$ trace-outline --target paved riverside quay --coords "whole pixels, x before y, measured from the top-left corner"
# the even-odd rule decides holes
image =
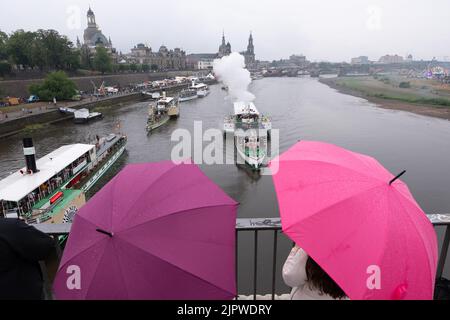
[[[5,113],[0,108],[0,139],[6,137],[19,133],[28,126],[36,124],[49,124],[64,121],[73,118],[73,114],[62,114],[58,111],[60,107],[78,109],[85,108],[89,109],[101,106],[109,106],[128,103],[142,99],[149,99],[149,96],[145,95],[139,90],[126,90],[121,92],[103,97],[98,97],[94,96],[88,97],[80,101],[66,102],[59,102],[55,105],[51,103],[45,103],[41,102],[31,105],[19,105],[16,110]],[[190,86],[189,82],[180,84],[148,89],[144,91],[148,93],[166,91],[169,93],[179,91]],[[216,82],[206,80],[205,83],[212,84]]]

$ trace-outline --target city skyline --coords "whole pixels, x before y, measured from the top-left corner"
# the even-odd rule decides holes
[[[439,0],[432,6],[428,6],[425,1],[396,1],[395,5],[385,0],[373,1],[348,0],[339,2],[321,1],[322,6],[310,1],[280,0],[276,4],[268,0],[239,3],[233,0],[226,3],[213,4],[200,0],[185,2],[169,0],[163,5],[157,3],[152,5],[131,0],[126,7],[102,0],[77,2],[44,0],[37,3],[27,3],[25,14],[20,5],[6,8],[4,3],[0,4],[0,10],[10,12],[4,19],[0,29],[9,33],[18,29],[32,30],[43,29],[54,29],[67,36],[76,44],[77,37],[82,38],[86,23],[86,13],[90,5],[97,15],[97,23],[104,34],[111,38],[114,45],[118,50],[127,53],[138,43],[144,43],[155,49],[163,45],[172,48],[178,47],[190,53],[216,52],[223,31],[235,50],[246,47],[250,30],[254,37],[256,58],[260,60],[277,60],[293,54],[304,54],[312,61],[348,61],[352,58],[363,55],[376,62],[384,54],[413,55],[415,59],[431,60],[434,56],[441,60],[450,55],[450,50],[444,40],[450,38],[450,29],[444,15],[450,8],[450,3]],[[204,11],[210,7],[209,15],[194,14],[193,9]],[[271,19],[277,23],[267,23]],[[167,16],[164,11],[171,11]]]

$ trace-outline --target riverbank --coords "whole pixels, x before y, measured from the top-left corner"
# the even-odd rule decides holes
[[[343,78],[320,78],[320,82],[336,90],[341,93],[354,96],[365,99],[375,104],[381,108],[395,110],[400,110],[426,116],[450,120],[450,106],[429,103],[413,102],[408,101],[434,101],[446,103],[446,99],[450,102],[445,93],[439,93],[438,98],[434,97],[437,92],[432,84],[428,87],[423,86],[419,88],[413,93],[414,87],[406,91],[400,95],[399,90],[395,90],[393,86],[389,87],[390,92],[383,94],[382,91],[386,90],[387,84],[375,79],[368,81],[368,77],[347,77]]]
[[[0,119],[0,139],[8,137],[26,131],[36,130],[40,129],[44,126],[72,119],[74,115],[72,114],[67,115],[59,112],[59,107],[64,107],[76,109],[86,108],[92,111],[124,105],[139,101],[149,100],[149,96],[143,94],[139,91],[128,93],[123,93],[115,94],[111,96],[102,98],[91,97],[77,102],[71,102],[61,103],[56,106],[50,105],[43,105],[33,109],[28,109],[27,113],[20,110],[20,105],[17,111],[9,114],[7,119],[4,113]],[[165,91],[169,95],[174,94],[188,87],[190,83],[185,83],[161,88],[148,89],[147,92],[158,92]],[[215,80],[204,81],[209,85],[217,83]]]
[[[178,76],[191,76],[196,74],[192,71],[170,71],[168,72],[133,73],[119,74],[91,75],[89,76],[69,77],[76,85],[79,91],[91,92],[93,88],[93,82],[98,88],[104,82],[106,86],[113,86],[126,87],[131,84],[142,83],[148,81],[152,81],[171,78]],[[0,91],[4,96],[19,97],[29,97],[29,87],[34,84],[41,84],[45,79],[28,79],[26,80],[22,79],[14,80],[16,79],[0,80]]]
[[[63,114],[59,111],[59,107],[68,107],[76,109],[86,108],[89,109],[93,109],[101,107],[112,107],[138,101],[146,98],[139,92],[136,93],[122,94],[104,98],[102,99],[87,99],[77,102],[73,102],[57,105],[59,106],[48,106],[34,110],[33,113],[24,113],[8,117],[7,119],[3,118],[0,122],[0,139],[21,133],[27,131],[38,130],[44,127],[44,126],[72,119],[74,115]]]

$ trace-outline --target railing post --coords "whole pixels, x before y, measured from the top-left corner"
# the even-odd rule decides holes
[[[238,276],[238,231],[236,228],[235,235],[235,269],[236,293],[236,300],[239,300],[239,292],[238,283],[239,285]]]
[[[254,295],[254,300],[256,300],[257,290],[257,269],[258,245],[258,230],[255,230],[254,233]]]
[[[441,278],[442,277],[445,264],[449,247],[450,239],[450,225],[447,225],[442,247],[440,257],[438,263],[437,271],[436,275],[437,279]]]
[[[277,253],[277,242],[278,234],[277,230],[274,230],[274,235],[273,258],[272,285],[272,300],[275,300],[276,280],[276,271]]]

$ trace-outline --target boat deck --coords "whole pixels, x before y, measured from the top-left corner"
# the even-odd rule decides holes
[[[103,154],[111,147],[116,143],[117,143],[121,136],[117,135],[115,135],[115,137],[113,140],[109,141],[106,140],[105,144],[101,145],[99,149],[97,151],[97,156],[101,156]]]
[[[265,129],[261,122],[247,123],[235,121],[235,128],[238,129],[246,130],[251,129],[255,129],[266,130],[268,129]]]
[[[64,208],[77,197],[83,192],[77,189],[64,189],[58,188],[52,192],[46,197],[42,199],[34,205],[32,209],[39,211],[39,214],[35,215],[41,217],[38,219],[42,222],[46,221],[52,218],[55,213],[60,213],[63,208]],[[58,201],[54,204],[46,208],[43,208],[50,200],[54,195],[61,191],[65,195]],[[32,217],[30,220],[34,220],[36,218]]]

